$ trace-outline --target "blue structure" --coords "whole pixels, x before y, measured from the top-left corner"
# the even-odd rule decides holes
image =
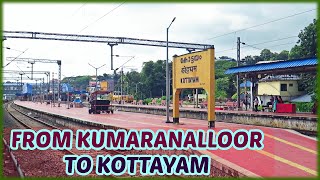
[[[28,83],[25,83],[23,86],[22,94],[27,95],[31,95],[32,93],[32,85]]]
[[[246,81],[246,83],[242,83],[240,84],[240,88],[241,88],[248,87],[246,88],[251,87],[252,82],[250,81]]]
[[[63,93],[66,92],[73,92],[74,89],[73,88],[69,83],[62,83],[61,86],[61,90]]]
[[[294,72],[309,71],[306,69],[311,68],[315,70],[318,63],[316,58],[310,58],[306,59],[301,59],[282,61],[268,63],[264,63],[246,66],[234,67],[229,69],[224,73],[227,74],[231,74],[240,73],[247,74],[260,72],[261,73],[264,71],[272,73],[275,69],[276,70],[278,71],[291,69]],[[284,73],[285,74],[289,72]],[[304,69],[301,68],[303,67]]]

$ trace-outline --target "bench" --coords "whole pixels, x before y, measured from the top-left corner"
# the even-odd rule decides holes
[[[267,105],[269,106],[262,106],[262,111],[265,112],[273,112],[273,106],[271,105]]]
[[[140,99],[137,103],[137,105],[143,105],[143,101],[141,100]]]
[[[152,102],[151,102],[147,105],[156,105],[156,99],[153,99]]]
[[[200,106],[200,108],[207,108],[208,104],[207,101],[205,101],[199,104]]]
[[[229,101],[225,103],[225,107],[226,106],[224,110],[235,110],[236,107],[237,109],[237,102],[233,102]]]

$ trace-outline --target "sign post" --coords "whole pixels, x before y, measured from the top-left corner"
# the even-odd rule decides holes
[[[213,46],[203,51],[191,53],[179,56],[174,56],[173,63],[173,123],[179,123],[179,96],[182,89],[190,89],[203,88],[207,92],[208,116],[208,127],[210,128],[215,127],[215,93],[214,95],[215,87],[215,83],[214,54],[214,48]]]

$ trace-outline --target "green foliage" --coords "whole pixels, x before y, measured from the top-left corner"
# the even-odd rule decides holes
[[[227,98],[227,94],[226,91],[218,90],[216,88],[215,95],[215,99],[223,99]]]
[[[152,98],[147,98],[143,100],[143,103],[147,105],[152,102]]]
[[[281,60],[288,60],[289,58],[289,51],[285,50],[284,50],[280,52],[276,59]]]
[[[235,95],[232,95],[231,99],[233,100],[237,100],[237,93],[233,94]]]
[[[295,105],[296,103],[296,111],[299,112],[311,112],[312,108],[314,103],[310,102],[294,102]]]
[[[316,28],[317,20],[314,19],[313,23],[310,24],[302,30],[301,31],[298,35],[299,39],[297,43],[291,50],[289,55],[289,59],[308,58],[312,57],[316,57],[317,47],[317,41],[316,43],[317,37],[317,33]],[[302,78],[301,85],[305,91],[309,94],[314,94],[313,99],[316,99],[315,95],[317,94],[317,86],[316,75],[312,74],[302,74]]]
[[[73,86],[76,90],[85,90],[88,85],[91,78],[90,76],[78,76],[76,77],[68,77],[64,78],[61,82],[66,83],[70,83],[72,87]]]
[[[216,61],[215,66],[215,70],[216,86],[215,88],[216,98],[220,97],[221,98],[229,97],[236,92],[236,89],[234,81],[235,81],[235,76],[234,74],[228,75],[225,74],[225,71],[230,68],[236,66],[236,62],[232,61],[226,61],[222,60],[220,61]]]
[[[260,57],[264,60],[271,60],[272,56],[273,58],[273,53],[268,49],[263,49],[260,54]]]

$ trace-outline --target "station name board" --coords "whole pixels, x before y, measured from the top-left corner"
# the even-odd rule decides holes
[[[208,84],[210,77],[213,78],[215,76],[211,77],[210,75],[214,74],[214,69],[212,64],[214,63],[214,56],[213,49],[209,49],[204,51],[192,53],[180,56],[175,56],[173,62],[173,66],[174,80],[173,84],[174,86],[173,88],[181,89],[188,88],[204,88],[209,85]]]

